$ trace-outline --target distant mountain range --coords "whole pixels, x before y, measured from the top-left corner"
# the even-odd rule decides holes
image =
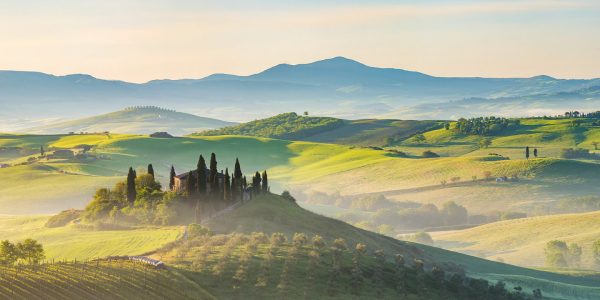
[[[184,135],[203,130],[212,129],[216,129],[236,124],[215,119],[200,117],[194,115],[156,107],[133,107],[114,112],[91,117],[68,121],[56,122],[24,130],[28,133],[45,134],[51,134],[75,132],[102,132],[106,131],[120,133],[127,133],[148,134],[156,132],[167,132],[174,135]]]
[[[353,119],[382,116],[394,118],[416,117],[422,119],[452,117],[456,114],[446,114],[442,105],[433,112],[423,109],[423,105],[475,98],[480,99],[495,99],[495,104],[502,106],[504,99],[519,99],[525,97],[536,97],[535,106],[516,111],[510,105],[513,114],[524,114],[543,110],[548,97],[562,99],[545,111],[597,107],[600,102],[598,93],[591,95],[586,91],[600,87],[600,79],[583,80],[577,79],[566,80],[543,76],[523,78],[434,77],[421,73],[397,69],[371,67],[343,57],[336,57],[311,63],[295,65],[281,64],[254,75],[240,76],[225,74],[215,74],[201,79],[155,80],[141,84],[98,79],[89,75],[81,74],[58,76],[34,72],[0,71],[0,118],[4,120],[0,125],[0,131],[21,127],[31,127],[31,121],[49,118],[74,118],[110,112],[126,106],[153,105],[172,108],[221,119],[245,121],[289,111],[309,111],[314,115],[328,115]],[[462,113],[468,115],[471,111],[493,114],[497,111],[487,111],[486,106],[475,105]]]

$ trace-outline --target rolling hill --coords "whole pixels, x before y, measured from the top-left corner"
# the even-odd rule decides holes
[[[438,246],[451,250],[478,256],[494,260],[501,259],[508,263],[536,267],[544,267],[544,250],[546,243],[552,240],[562,240],[569,243],[574,242],[583,247],[582,265],[589,269],[593,264],[591,253],[591,247],[593,242],[600,239],[600,230],[598,230],[600,221],[600,211],[586,213],[544,216],[515,220],[511,220],[493,223],[469,229],[449,232],[437,232],[432,235]]]
[[[0,290],[0,295],[13,299],[43,298],[58,299],[75,297],[125,299],[142,295],[148,299],[176,298],[181,299],[220,299],[241,298],[254,299],[277,298],[296,299],[329,297],[333,299],[370,298],[394,299],[400,296],[409,299],[463,299],[467,297],[488,297],[495,292],[487,284],[473,279],[484,279],[494,286],[497,280],[506,283],[506,290],[513,291],[513,287],[520,286],[525,296],[539,288],[547,299],[595,299],[600,295],[600,291],[593,277],[565,275],[517,267],[423,245],[400,241],[353,227],[347,224],[312,213],[279,196],[271,194],[257,197],[238,208],[208,221],[207,226],[215,233],[211,235],[193,234],[158,249],[151,255],[166,262],[166,269],[155,269],[143,264],[120,260],[85,261],[81,260],[20,267],[0,267],[4,275],[0,279]],[[366,249],[357,261],[354,247],[356,243],[363,243]],[[403,255],[404,261],[400,268],[394,261],[396,254]],[[424,271],[416,268],[413,259],[424,261]],[[322,237],[321,245],[312,241],[317,234]],[[439,270],[443,270],[449,279],[440,279]],[[497,299],[521,299],[507,297],[497,293]],[[67,241],[66,235],[59,238]]]
[[[392,257],[398,253],[402,254],[408,262],[415,258],[424,260],[427,266],[437,265],[447,267],[458,266],[466,271],[467,276],[495,281],[502,280],[510,287],[520,285],[526,292],[540,287],[546,297],[558,299],[592,299],[600,294],[600,290],[593,278],[569,276],[517,267],[418,244],[400,241],[351,226],[342,222],[324,217],[302,209],[294,203],[275,195],[271,195],[257,198],[235,210],[209,221],[207,225],[217,235],[213,238],[199,242],[183,243],[180,247],[170,248],[156,254],[179,267],[192,269],[201,274],[190,274],[199,282],[215,280],[215,266],[219,265],[224,269],[219,278],[217,286],[207,290],[224,297],[231,296],[233,292],[219,288],[224,285],[236,285],[231,279],[243,262],[242,258],[247,251],[244,244],[252,240],[252,232],[262,232],[268,236],[274,233],[281,232],[289,238],[295,233],[303,233],[309,238],[315,235],[321,235],[329,246],[335,238],[343,238],[349,247],[345,252],[347,256],[345,264],[350,268],[353,245],[363,242],[367,248],[364,260],[366,269],[376,269],[375,261],[370,260],[375,250],[383,250],[388,261],[393,261]],[[307,274],[306,266],[309,256],[305,254],[311,247],[307,245],[297,254],[291,254],[294,247],[283,245],[278,248],[275,260],[269,269],[271,274],[281,272],[290,257],[295,257],[288,270],[290,282],[299,282]],[[257,289],[252,285],[261,272],[261,263],[268,248],[268,242],[260,242],[247,270],[246,284],[241,286],[242,291],[248,288]],[[271,275],[266,288],[255,290],[252,294],[259,298],[278,293],[276,286],[283,277]],[[341,286],[337,288],[340,296],[351,291],[352,280],[348,268],[340,274]],[[302,297],[303,285],[291,285],[287,289],[291,298]],[[327,280],[323,277],[313,289],[325,293]],[[386,298],[393,298],[393,288],[386,286],[383,293]],[[432,295],[427,299],[437,299],[436,289],[432,288]],[[365,286],[362,295],[375,292]],[[329,273],[326,268],[318,271],[324,275]],[[239,237],[240,232],[247,234],[247,238]],[[371,289],[377,287],[377,283],[369,285]],[[447,294],[450,299],[457,297]],[[327,255],[326,249],[321,255]],[[210,248],[202,247],[209,244]]]
[[[4,104],[0,116],[3,121],[0,125],[4,131],[33,127],[32,120],[63,117],[67,115],[75,118],[118,110],[124,106],[151,105],[161,106],[168,102],[173,109],[229,120],[247,121],[289,111],[317,111],[321,114],[353,119],[378,117],[384,115],[389,118],[447,119],[449,114],[443,114],[445,108],[422,109],[416,106],[429,103],[446,103],[475,97],[498,100],[496,106],[491,108],[485,104],[471,105],[467,111],[490,114],[502,111],[510,115],[555,114],[574,109],[589,109],[598,105],[598,95],[587,93],[588,89],[600,86],[600,80],[568,80],[542,76],[527,78],[460,78],[438,77],[400,69],[371,67],[347,58],[336,57],[310,63],[297,65],[281,64],[252,75],[244,76],[217,74],[198,79],[156,80],[141,84],[99,79],[85,74],[58,76],[36,72],[0,71],[0,98]],[[515,101],[503,101],[503,97],[526,97],[536,97],[536,104],[528,110],[511,110]]]
[[[441,126],[439,122],[434,121],[388,120],[367,119],[361,120],[345,120],[327,117],[300,116],[295,113],[285,113],[271,117],[224,128],[199,132],[193,135],[202,136],[229,135],[238,135],[264,137],[291,140],[297,140],[360,146],[384,146],[394,140],[401,140],[417,133]]]
[[[233,125],[235,123],[218,120],[151,106],[145,107],[132,107],[122,110],[110,113],[86,118],[55,123],[49,123],[39,127],[25,129],[24,132],[35,134],[54,134],[74,132],[110,132],[123,133],[150,134],[156,132],[167,132],[173,135],[184,135],[201,130],[212,129]]]
[[[566,120],[524,119],[519,129],[493,138],[490,149],[478,149],[478,136],[463,136],[441,129],[424,132],[425,142],[415,143],[409,138],[390,148],[406,152],[410,156],[403,158],[391,152],[331,144],[236,136],[198,136],[169,139],[160,139],[137,135],[57,135],[49,136],[27,135],[5,135],[0,138],[0,162],[15,166],[0,169],[0,189],[3,205],[0,213],[47,213],[75,207],[81,207],[98,187],[110,186],[124,175],[128,167],[145,168],[148,163],[153,163],[159,180],[166,185],[169,166],[174,165],[178,173],[195,168],[198,155],[215,152],[222,164],[219,168],[232,167],[235,158],[239,156],[244,173],[268,169],[274,190],[291,189],[297,197],[314,191],[351,196],[382,194],[393,200],[440,204],[451,199],[464,206],[474,213],[485,213],[507,209],[523,212],[543,212],[560,200],[600,193],[597,172],[599,165],[594,161],[569,160],[552,157],[542,157],[527,160],[520,158],[524,145],[540,148],[540,156],[555,156],[564,147],[589,147],[598,134],[598,129],[585,126],[577,128],[569,127]],[[67,160],[39,160],[35,157],[41,144],[46,148],[73,148],[83,144],[93,146],[88,158]],[[520,182],[497,183],[493,181],[482,181],[487,171],[493,177],[519,175]],[[419,154],[425,150],[432,150],[446,157],[436,158],[421,158]],[[442,181],[450,182],[450,178],[459,178],[457,183],[442,185]],[[487,155],[495,152],[504,156]],[[69,188],[75,183],[79,188]]]

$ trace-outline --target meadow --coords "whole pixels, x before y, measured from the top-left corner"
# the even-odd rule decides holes
[[[30,237],[43,244],[47,260],[77,259],[82,260],[115,255],[140,255],[154,250],[178,239],[183,235],[183,228],[178,226],[152,227],[144,227],[115,230],[95,229],[71,224],[64,227],[48,228],[44,226],[50,216],[0,216],[0,240],[20,241]]]
[[[594,264],[592,257],[592,243],[600,239],[600,211],[586,213],[555,215],[535,217],[530,218],[497,222],[465,230],[445,232],[436,232],[432,234],[437,246],[452,250],[493,260],[501,259],[508,263],[531,267],[544,267],[544,250],[546,243],[552,240],[562,240],[568,243],[576,243],[581,246],[583,251],[582,264],[583,268],[591,268]]]

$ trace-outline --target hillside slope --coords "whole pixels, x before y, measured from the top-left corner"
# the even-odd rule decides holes
[[[510,285],[519,285],[526,290],[540,288],[544,291],[544,295],[564,299],[593,299],[600,296],[600,288],[594,280],[590,278],[574,277],[527,269],[482,259],[423,245],[400,241],[354,227],[345,223],[306,211],[295,204],[278,196],[271,195],[266,197],[260,197],[235,210],[209,222],[207,226],[217,233],[245,232],[243,233],[260,232],[270,234],[280,231],[290,237],[293,232],[300,232],[310,236],[317,234],[323,236],[328,243],[337,238],[343,238],[351,246],[359,242],[366,244],[370,252],[381,248],[387,254],[389,260],[396,253],[401,253],[409,260],[413,258],[419,258],[425,260],[427,264],[436,264],[440,265],[455,264],[465,269],[469,276],[484,278],[490,280],[501,280]]]
[[[574,242],[582,246],[583,250],[582,262],[584,266],[589,267],[593,265],[591,250],[592,243],[600,238],[600,212],[592,212],[588,213],[545,216],[498,222],[464,230],[449,232],[438,232],[433,235],[437,245],[452,250],[492,259],[502,259],[506,262],[525,266],[544,266],[544,250],[546,243],[552,240],[562,240],[568,243]]]
[[[214,129],[232,125],[233,123],[194,115],[156,107],[131,107],[123,110],[91,117],[80,119],[46,124],[42,126],[23,130],[24,132],[38,134],[52,134],[74,132],[105,132],[147,134],[164,131],[174,135],[182,135],[191,133],[199,130]]]
[[[359,120],[345,120],[327,117],[300,116],[295,113],[285,113],[279,115],[219,129],[199,132],[194,135],[200,136],[235,135],[252,136],[328,143],[362,146],[382,146],[402,140],[417,133],[429,130],[441,126],[440,122],[434,121],[390,120],[367,119]]]

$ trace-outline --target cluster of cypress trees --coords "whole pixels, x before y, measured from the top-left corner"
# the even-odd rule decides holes
[[[233,174],[230,174],[227,167],[224,172],[218,170],[218,162],[215,153],[211,153],[208,168],[204,156],[200,155],[196,166],[196,170],[189,171],[187,179],[183,188],[183,193],[190,200],[190,204],[194,204],[212,202],[220,202],[231,203],[242,200],[244,191],[248,189],[247,179],[243,174],[240,165],[239,159],[236,158]],[[267,173],[265,170],[261,176],[257,171],[252,183],[252,188],[254,194],[258,194],[269,191]],[[173,166],[171,168],[169,186],[172,191],[175,187],[175,180],[176,174]]]
[[[268,175],[266,171],[267,170],[263,171],[262,175],[258,172],[256,172],[252,179],[253,193],[256,194],[266,193],[270,192],[270,189],[268,183]]]

